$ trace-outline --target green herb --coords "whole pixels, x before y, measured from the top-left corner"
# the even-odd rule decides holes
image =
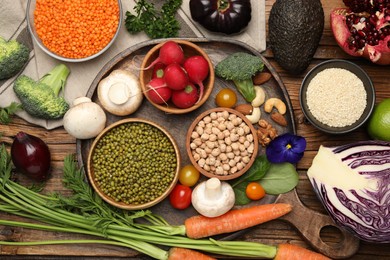
[[[154,4],[149,2],[145,0],[140,0],[136,2],[134,9],[135,14],[133,14],[129,11],[126,11],[125,26],[129,33],[134,34],[144,31],[150,38],[155,39],[160,38],[164,38],[177,37],[180,29],[180,25],[178,21],[175,17],[176,12],[182,4],[182,0],[166,0],[164,4],[162,5],[161,10],[157,10]]]
[[[232,182],[231,185],[233,188],[235,195],[235,205],[244,205],[250,203],[251,201],[247,196],[245,191],[247,186],[250,182],[257,181],[264,177],[270,167],[270,163],[267,159],[265,155],[262,155],[257,157],[253,164],[248,171],[237,179]]]
[[[2,108],[0,108],[0,123],[5,124],[9,124],[11,121],[11,116],[16,112],[22,109],[22,105],[18,103],[14,102],[11,103],[11,104],[6,107]]]
[[[293,189],[298,183],[299,177],[294,165],[290,163],[280,163],[276,164],[272,164],[267,173],[259,182],[265,190],[267,194],[277,195],[280,194],[285,193]]]
[[[0,219],[0,225],[5,225],[58,232],[68,232],[95,236],[101,239],[99,243],[119,245],[133,249],[157,259],[168,259],[168,252],[155,245],[160,245],[173,247],[177,246],[217,254],[240,257],[274,258],[276,253],[276,247],[252,242],[238,241],[216,241],[212,239],[191,239],[184,236],[183,226],[170,226],[160,217],[152,214],[148,211],[124,212],[120,210],[113,210],[101,200],[97,196],[85,182],[83,171],[78,169],[72,156],[67,156],[64,162],[64,171],[65,185],[78,192],[67,199],[58,195],[43,195],[18,184],[10,179],[12,168],[12,163],[9,155],[4,145],[0,145],[0,211],[38,221],[43,224],[16,222]],[[35,245],[64,243],[94,243],[95,239],[81,240],[35,241],[30,242]],[[15,245],[28,245],[24,242],[16,242],[0,241],[0,244]],[[134,219],[142,219],[150,223],[142,224],[135,223]]]

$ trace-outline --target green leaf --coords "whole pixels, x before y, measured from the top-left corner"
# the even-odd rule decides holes
[[[251,200],[247,197],[246,192],[246,187],[248,183],[246,182],[244,182],[239,184],[232,190],[234,190],[235,198],[235,205],[245,205],[251,202]]]
[[[22,105],[18,103],[14,102],[12,102],[9,106],[2,108],[0,108],[0,123],[5,124],[9,124],[11,121],[11,116],[17,112],[17,111],[22,109]]]
[[[253,164],[246,173],[241,176],[237,179],[231,184],[233,188],[241,183],[246,183],[245,187],[249,182],[256,181],[257,181],[264,177],[270,167],[271,163],[267,160],[266,155],[261,155],[256,158]]]
[[[271,164],[271,166],[266,174],[259,182],[265,190],[267,194],[276,195],[280,194],[285,193],[293,189],[298,183],[299,177],[294,165],[289,163],[281,163],[279,164]]]

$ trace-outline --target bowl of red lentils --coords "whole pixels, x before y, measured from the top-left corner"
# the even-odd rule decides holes
[[[338,59],[333,59],[322,62],[311,69],[302,81],[299,98],[300,104],[303,112],[308,121],[315,127],[324,132],[331,134],[344,134],[355,130],[364,125],[371,114],[375,104],[375,90],[372,81],[366,72],[358,65],[350,61]]]
[[[123,17],[121,2],[120,0],[73,0],[63,1],[41,0],[29,0],[27,6],[27,19],[28,27],[33,39],[42,50],[52,57],[65,62],[80,62],[93,59],[105,52],[113,43],[118,36]]]

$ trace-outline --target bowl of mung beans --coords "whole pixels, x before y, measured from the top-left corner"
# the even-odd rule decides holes
[[[95,139],[92,144],[88,155],[87,166],[87,171],[89,180],[95,191],[108,203],[119,208],[130,210],[135,210],[149,208],[160,202],[167,197],[177,183],[180,163],[180,154],[179,149],[174,139],[168,131],[161,126],[148,120],[139,118],[129,118],[115,122],[103,130]]]
[[[368,119],[371,114],[375,104],[375,90],[372,81],[366,72],[360,66],[350,61],[337,59],[333,59],[322,62],[311,69],[302,81],[299,97],[300,104],[303,112],[308,121],[315,127],[324,132],[331,134],[344,134],[355,130],[363,125]]]
[[[93,59],[105,52],[113,43],[117,38],[123,18],[121,0],[83,0],[73,1],[29,0],[27,6],[26,12],[28,28],[36,44],[48,55],[56,59],[67,62],[81,62]]]
[[[186,137],[186,150],[191,162],[200,173],[210,178],[215,177],[221,180],[229,180],[237,178],[246,172],[252,165],[258,155],[259,143],[257,139],[256,131],[251,122],[242,114],[235,109],[218,107],[206,111],[202,113],[193,121],[188,130]]]

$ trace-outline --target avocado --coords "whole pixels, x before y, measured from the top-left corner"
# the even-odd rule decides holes
[[[277,0],[272,7],[269,18],[269,37],[270,45],[276,61],[281,67],[292,74],[300,74],[308,67],[312,59],[319,44],[322,34],[324,26],[324,12],[320,0]]]

